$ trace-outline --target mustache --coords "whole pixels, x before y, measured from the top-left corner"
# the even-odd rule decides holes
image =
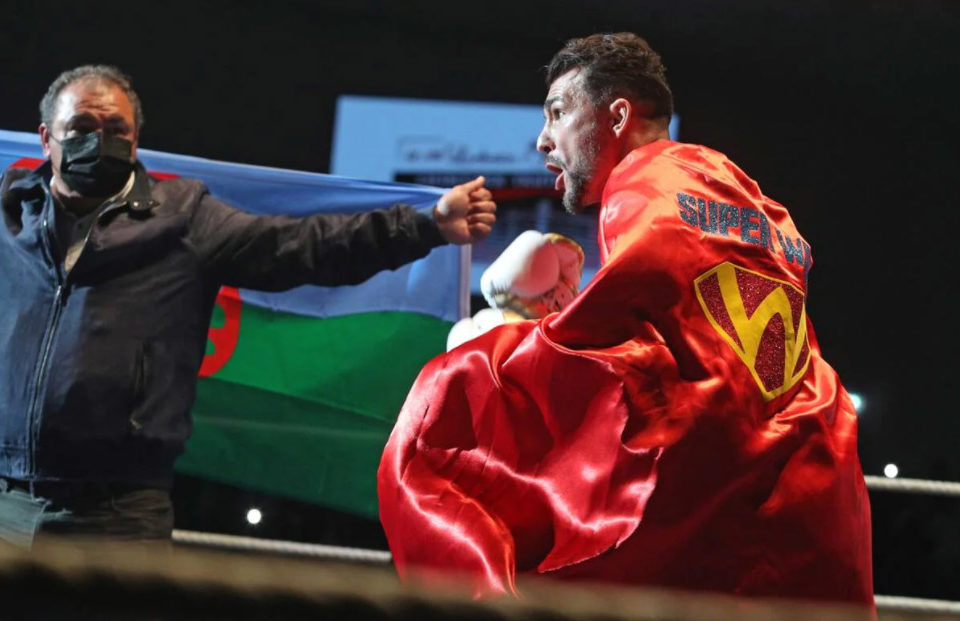
[[[557,158],[548,155],[545,158],[545,163],[559,167],[565,169],[564,163]]]

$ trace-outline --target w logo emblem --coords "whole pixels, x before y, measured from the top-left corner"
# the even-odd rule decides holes
[[[809,364],[810,354],[803,292],[791,284],[725,262],[695,279],[695,286],[697,297],[710,323],[745,363],[767,401],[787,392],[803,377]]]

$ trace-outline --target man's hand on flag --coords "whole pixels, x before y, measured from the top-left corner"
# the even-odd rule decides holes
[[[488,236],[495,221],[496,204],[493,202],[490,190],[484,187],[485,180],[483,176],[479,176],[473,180],[454,187],[443,195],[434,209],[434,216],[441,233],[448,242],[460,245],[477,242]]]

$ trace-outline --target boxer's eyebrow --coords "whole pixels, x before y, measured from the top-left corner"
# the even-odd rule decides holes
[[[548,97],[544,102],[543,107],[546,111],[554,103],[562,101],[562,96],[558,95],[554,95],[556,96]]]

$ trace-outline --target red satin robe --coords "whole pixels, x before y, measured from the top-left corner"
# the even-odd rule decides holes
[[[506,324],[430,361],[415,381],[384,453],[378,474],[381,518],[400,574],[421,569],[466,572],[478,593],[514,591],[517,573],[749,595],[834,600],[873,606],[869,502],[857,454],[856,413],[834,370],[822,359],[804,304],[810,252],[784,207],[764,196],[755,182],[723,155],[703,147],[661,140],[632,151],[612,172],[603,191],[599,239],[603,267],[586,289],[563,311],[540,320]]]

